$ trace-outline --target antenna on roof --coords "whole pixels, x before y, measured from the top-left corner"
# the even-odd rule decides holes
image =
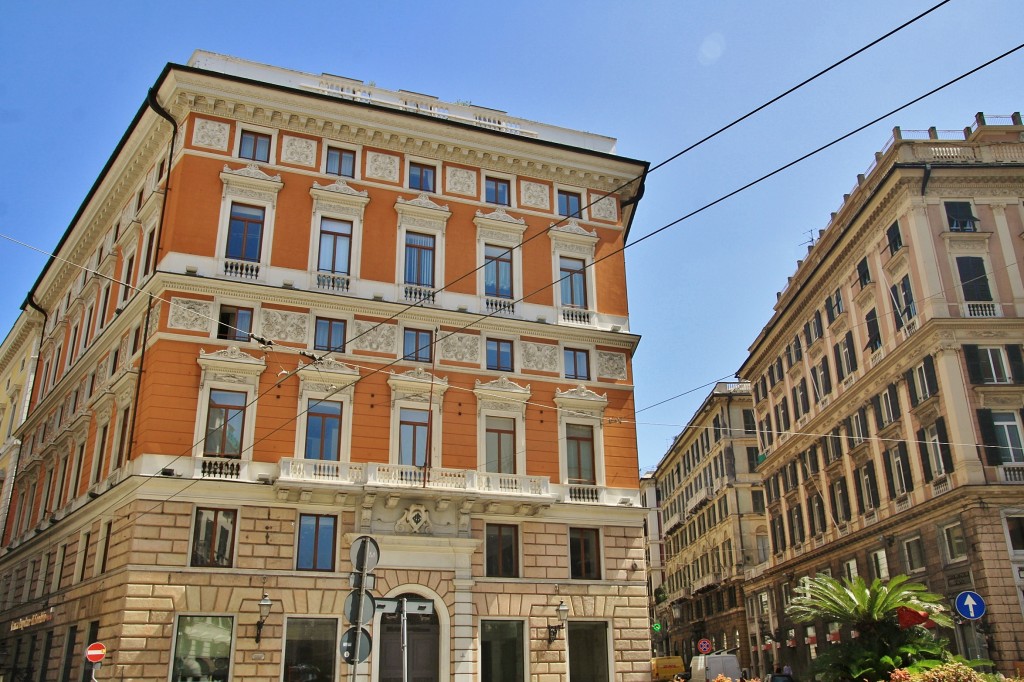
[[[808,235],[808,240],[807,240],[798,244],[802,246],[807,245],[809,249],[813,247],[816,242],[814,235],[814,230],[806,230],[804,233]]]

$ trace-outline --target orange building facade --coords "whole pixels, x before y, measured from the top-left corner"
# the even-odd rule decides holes
[[[638,337],[630,333],[622,252],[647,164],[615,155],[614,140],[334,76],[305,74],[197,51],[187,66],[169,65],[162,74],[25,301],[25,311],[42,329],[30,409],[22,427],[0,564],[0,670],[42,680],[82,679],[84,647],[99,640],[109,648],[102,675],[137,680],[338,680],[353,673],[340,656],[353,539],[371,535],[381,547],[373,596],[431,602],[433,613],[408,616],[408,661],[418,680],[646,679],[650,651],[631,366]],[[396,615],[376,613],[365,626],[373,643],[356,679],[401,680],[401,628]]]

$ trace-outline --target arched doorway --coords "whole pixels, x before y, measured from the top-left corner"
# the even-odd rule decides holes
[[[435,608],[432,614],[415,614],[407,616],[408,682],[439,682],[440,650],[440,622]],[[379,625],[378,682],[402,682],[401,614],[395,613],[381,615]],[[423,596],[411,593],[403,593],[393,598],[400,599],[405,598],[423,601]]]

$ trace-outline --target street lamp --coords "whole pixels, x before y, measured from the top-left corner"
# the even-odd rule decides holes
[[[565,628],[568,618],[569,608],[562,599],[556,609],[557,616],[560,622],[558,626],[548,626],[548,642],[550,646],[557,638],[559,631]]]
[[[262,630],[270,613],[273,603],[270,599],[268,593],[264,592],[262,599],[258,603],[260,618],[256,624],[255,643],[259,644],[261,640],[261,636]]]

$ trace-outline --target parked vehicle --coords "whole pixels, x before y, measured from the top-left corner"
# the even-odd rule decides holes
[[[711,682],[720,674],[737,681],[741,676],[741,669],[737,656],[733,653],[718,652],[706,655],[698,655],[691,658],[689,672],[689,682]]]
[[[652,682],[671,682],[678,675],[684,674],[685,670],[682,658],[678,656],[668,656],[666,657],[657,657],[651,659],[652,671]]]

